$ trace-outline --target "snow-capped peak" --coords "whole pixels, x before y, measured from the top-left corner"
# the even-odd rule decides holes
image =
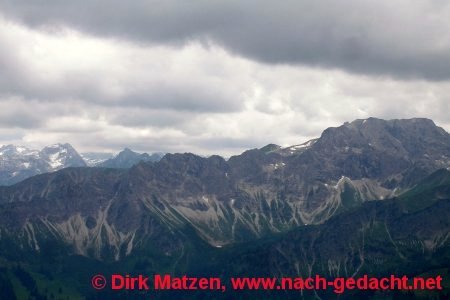
[[[59,144],[54,144],[46,147],[40,152],[40,156],[46,161],[49,166],[51,170],[58,170],[65,167],[72,166],[84,166],[85,164],[82,158],[73,148],[70,144],[63,144],[57,143]]]
[[[67,167],[87,166],[76,151],[70,144],[57,144],[45,147],[41,150],[35,150],[22,146],[8,145],[0,146],[0,170],[2,173],[0,177],[0,185],[16,183],[31,176],[47,172],[55,171]]]

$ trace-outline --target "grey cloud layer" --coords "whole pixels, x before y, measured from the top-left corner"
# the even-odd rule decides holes
[[[217,113],[238,111],[242,107],[240,83],[229,85],[229,81],[235,71],[229,66],[216,65],[211,67],[206,60],[199,58],[208,51],[197,46],[184,52],[169,48],[162,49],[146,48],[123,44],[116,45],[117,41],[101,40],[80,36],[72,37],[73,33],[63,32],[48,34],[33,30],[25,30],[14,24],[4,25],[9,22],[0,18],[0,93],[1,97],[17,96],[25,100],[33,100],[52,103],[64,101],[80,101],[90,105],[152,109]],[[64,52],[75,52],[73,56]]]
[[[22,0],[0,1],[0,144],[23,144],[38,148],[57,142],[69,142],[82,151],[117,151],[126,146],[139,151],[189,152],[229,156],[247,149],[271,143],[294,145],[318,136],[326,128],[359,118],[375,117],[386,118],[429,117],[446,130],[450,130],[450,83],[448,5],[443,1],[345,1],[178,1],[138,1],[94,0],[90,1]]]
[[[41,26],[48,29],[60,25],[74,27],[97,35],[122,38],[145,43],[162,43],[177,45],[193,40],[216,43],[237,54],[268,63],[303,64],[328,68],[339,68],[358,73],[379,74],[405,78],[427,78],[433,80],[442,80],[450,78],[450,41],[447,36],[450,31],[450,2],[441,0],[393,1],[353,0],[343,1],[328,0],[272,1],[263,0],[179,1],[172,0],[158,1],[127,1],[111,0],[65,1],[50,0],[44,1],[0,0],[0,10],[31,26]]]

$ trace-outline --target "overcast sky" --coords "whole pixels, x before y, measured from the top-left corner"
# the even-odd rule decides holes
[[[127,146],[137,151],[192,152],[205,155],[216,154],[227,156],[270,143],[285,145],[298,144],[320,135],[325,128],[360,118],[377,117],[386,119],[420,117],[430,118],[450,132],[450,2],[446,0],[387,1],[357,0],[346,1],[326,0],[265,1],[259,0],[194,1],[44,0],[0,0],[0,144],[15,144],[38,148],[57,142],[69,142],[79,151],[117,151]]]

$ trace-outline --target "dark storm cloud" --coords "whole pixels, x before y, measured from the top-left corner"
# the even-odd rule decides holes
[[[381,1],[361,0],[339,1],[334,0],[268,1],[257,0],[241,1],[176,1],[172,0],[158,1],[125,1],[111,0],[65,1],[49,0],[45,1],[1,0],[0,8],[7,17],[14,17],[31,26],[41,26],[48,29],[61,25],[72,27],[98,35],[124,38],[144,43],[162,43],[175,45],[194,40],[201,41],[212,41],[223,46],[230,51],[257,60],[269,63],[304,64],[328,68],[339,68],[359,73],[390,75],[403,78],[420,77],[436,80],[450,79],[450,46],[448,35],[450,28],[450,4],[446,1]]]

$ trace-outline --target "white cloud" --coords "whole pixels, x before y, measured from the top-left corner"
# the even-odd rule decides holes
[[[0,18],[0,44],[5,45],[0,52],[0,62],[6,66],[0,72],[0,143],[26,144],[37,148],[56,142],[69,142],[82,151],[116,151],[126,146],[142,151],[194,152],[201,154],[217,153],[227,156],[238,153],[248,148],[259,147],[271,142],[283,145],[297,144],[319,135],[324,128],[355,119],[370,117],[391,118],[430,117],[449,131],[450,127],[449,105],[450,81],[403,80],[386,77],[350,74],[340,70],[284,65],[269,65],[249,60],[230,53],[213,43],[201,44],[193,42],[180,47],[136,44],[118,39],[94,37],[70,28],[62,28],[46,31],[27,28]]]

